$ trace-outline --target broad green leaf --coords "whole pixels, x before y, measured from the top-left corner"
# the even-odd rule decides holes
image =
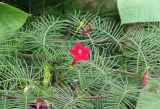
[[[16,31],[22,27],[26,21],[27,19],[27,18],[31,15],[21,10],[16,8],[4,3],[0,2],[0,29],[3,30],[3,29],[6,30],[6,29],[14,32],[15,31]]]
[[[136,109],[159,109],[160,105],[159,107],[160,101],[160,84],[158,80],[151,80],[145,87],[140,94],[140,96],[137,103]]]
[[[159,3],[160,5],[160,0],[117,0],[118,6],[119,11],[121,19],[121,24],[133,23],[140,22],[155,22],[160,21],[160,8]]]

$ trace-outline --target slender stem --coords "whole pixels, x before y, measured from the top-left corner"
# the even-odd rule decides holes
[[[104,0],[101,0],[95,9],[96,11],[97,9],[96,15],[100,15],[99,14],[101,7],[104,3],[103,4]]]
[[[29,12],[31,15],[31,7],[32,3],[31,0],[29,0]]]
[[[42,60],[46,58],[42,56],[34,56],[31,54],[21,54],[22,58],[27,59],[35,59]],[[137,75],[137,73],[131,72],[126,71],[118,69],[110,69],[113,71],[122,72],[120,73],[125,74],[130,77],[136,77]],[[153,74],[149,75],[150,77],[155,78],[160,78],[160,74]],[[59,65],[60,63],[56,61],[54,61],[51,63]],[[75,64],[75,60],[73,60],[71,65],[74,65]],[[120,54],[119,56],[121,56]]]
[[[4,109],[6,109],[7,98],[5,98]]]
[[[28,105],[28,99],[29,98],[25,97],[25,109],[27,109]]]
[[[6,94],[1,94],[0,96],[3,96],[10,99],[23,99],[23,97],[14,96]]]
[[[130,77],[136,77],[136,73],[134,73],[122,70],[118,69],[110,69],[113,71],[122,72],[120,73],[125,74]]]
[[[80,97],[79,97],[75,99],[84,100],[92,100],[101,99],[105,99],[109,97],[116,95],[112,93],[109,93],[105,95],[94,96]],[[57,98],[54,98],[53,96],[53,99],[57,99]],[[58,100],[59,99],[60,99],[59,97]]]
[[[41,0],[41,16],[45,15],[44,14],[45,6],[45,0]]]
[[[140,54],[140,50],[139,50],[137,58],[137,71],[136,72],[138,76],[139,70],[139,62]]]
[[[40,60],[46,59],[45,58],[45,56],[37,56],[39,55],[33,56],[32,54],[28,54],[22,53],[21,56],[22,58],[32,60],[33,59],[37,60],[35,59]],[[60,63],[56,61],[54,61],[51,63],[59,65]]]
[[[83,98],[84,99],[88,99],[92,100],[99,99],[104,99],[111,96],[112,95],[104,95],[100,96],[91,96]]]

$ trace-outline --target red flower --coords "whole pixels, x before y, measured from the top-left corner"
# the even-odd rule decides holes
[[[76,42],[74,46],[74,48],[69,49],[69,51],[72,55],[74,58],[73,62],[72,63],[73,66],[76,62],[78,62],[82,60],[89,60],[88,53],[89,55],[90,49],[91,48],[86,48],[81,45],[77,42]]]
[[[83,34],[87,34],[91,32],[92,30],[92,25],[89,23],[88,23],[86,19],[82,20],[86,23],[87,23],[88,27],[88,29],[83,29],[82,32]]]
[[[45,98],[37,98],[36,101],[38,103],[43,103],[45,100]]]
[[[145,70],[141,78],[141,83],[143,88],[147,83],[148,75],[148,74],[147,70]]]

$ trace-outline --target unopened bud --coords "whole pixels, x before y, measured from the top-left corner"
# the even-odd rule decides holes
[[[27,96],[29,92],[29,86],[25,86],[24,90],[24,94]]]

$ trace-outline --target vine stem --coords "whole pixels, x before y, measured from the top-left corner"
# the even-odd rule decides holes
[[[25,97],[25,109],[29,108],[28,107],[28,97]]]
[[[21,56],[22,58],[31,60],[33,59],[42,60],[46,58],[43,56],[34,56],[31,54],[21,54]],[[134,77],[134,79],[137,75],[137,73],[126,71],[118,69],[110,69],[113,71],[121,72],[123,74],[127,75],[129,77]],[[160,78],[160,74],[150,74],[149,76],[152,78]],[[53,64],[55,64],[59,65],[60,63],[56,61],[52,61]]]
[[[45,0],[41,0],[41,16],[43,16],[45,12]]]
[[[113,96],[113,94],[109,94],[107,95],[94,96],[82,97],[84,98],[79,98],[77,99],[87,100],[91,100],[100,99],[104,99],[108,97]],[[14,96],[6,94],[1,94],[0,96],[3,96],[9,99],[25,99],[25,102],[27,105],[28,99],[27,97],[18,96]],[[52,98],[55,99],[57,98]],[[26,107],[26,109],[27,109],[27,108]]]

